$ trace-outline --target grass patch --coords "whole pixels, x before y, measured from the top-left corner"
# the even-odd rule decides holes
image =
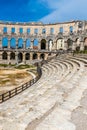
[[[87,54],[87,50],[83,50],[85,51],[74,51],[75,54]]]
[[[34,68],[36,66],[30,65],[21,65],[14,67],[17,69],[23,69],[30,68]]]

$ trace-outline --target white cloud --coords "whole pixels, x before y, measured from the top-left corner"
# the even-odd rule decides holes
[[[40,0],[44,2],[48,1],[47,2],[49,9],[54,9],[54,11],[46,16],[45,16],[38,21],[41,21],[45,23],[54,22],[66,21],[73,20],[81,19],[84,20],[87,20],[87,0],[60,0],[62,1],[58,0]]]

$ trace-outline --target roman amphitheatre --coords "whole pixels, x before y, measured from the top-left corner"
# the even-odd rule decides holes
[[[87,130],[87,21],[82,21],[76,20],[78,21],[72,21],[60,23],[48,24],[44,24],[40,22],[22,23],[0,22],[0,130]]]

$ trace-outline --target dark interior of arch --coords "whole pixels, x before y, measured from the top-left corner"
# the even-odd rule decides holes
[[[30,54],[28,53],[26,53],[25,58],[27,60],[31,59],[30,58]]]
[[[33,55],[33,59],[37,59],[37,54],[34,53]]]
[[[15,59],[15,53],[12,52],[10,55],[10,59],[13,60]]]
[[[5,52],[3,52],[2,57],[2,59],[7,60],[7,53]]]
[[[43,39],[41,41],[41,49],[46,49],[46,41],[47,40]]]
[[[45,56],[46,55],[42,54],[41,53],[40,58],[44,60]]]
[[[22,62],[23,58],[23,57],[22,53],[19,53],[18,56],[18,62]]]

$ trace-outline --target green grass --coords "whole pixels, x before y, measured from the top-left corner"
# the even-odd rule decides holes
[[[21,65],[14,67],[17,69],[23,69],[30,68],[34,68],[36,66],[30,65]]]
[[[87,54],[87,50],[83,50],[85,51],[76,51],[73,53],[78,54]]]
[[[11,65],[5,64],[0,64],[0,67],[9,67],[7,66],[11,67],[16,65],[14,64],[9,64]]]

